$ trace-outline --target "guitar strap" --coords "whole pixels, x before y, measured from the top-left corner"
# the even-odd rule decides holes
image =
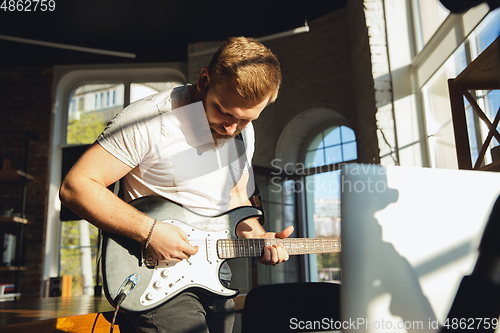
[[[265,220],[265,213],[261,198],[260,192],[254,175],[254,191],[252,195],[251,195],[249,199],[252,205],[262,211],[262,216],[258,218],[259,223],[264,226]],[[235,140],[241,140],[241,145],[236,141],[236,145],[238,153],[238,157],[245,156],[245,162],[246,160],[246,147],[243,136],[240,132],[235,138]],[[250,169],[249,172],[253,172]],[[234,175],[233,178],[234,181]]]

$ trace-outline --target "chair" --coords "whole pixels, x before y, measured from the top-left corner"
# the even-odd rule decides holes
[[[242,333],[265,333],[270,332],[277,333],[292,332],[333,331],[333,323],[340,320],[340,285],[335,283],[319,282],[309,283],[289,283],[258,286],[250,290],[246,297],[242,314]]]

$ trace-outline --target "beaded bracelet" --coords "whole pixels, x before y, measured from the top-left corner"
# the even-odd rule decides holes
[[[145,244],[144,248],[147,249],[148,246],[150,241],[155,227],[158,221],[155,218],[154,221],[151,227],[147,238]]]

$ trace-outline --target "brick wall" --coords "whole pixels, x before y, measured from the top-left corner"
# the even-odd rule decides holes
[[[35,180],[28,183],[27,188],[26,215],[29,221],[28,225],[24,227],[25,239],[25,264],[29,270],[20,273],[19,287],[24,297],[37,297],[41,294],[43,263],[49,168],[49,153],[52,118],[51,114],[52,102],[52,68],[34,67],[36,68],[0,68],[0,129],[0,161],[5,157],[11,158],[13,169],[23,169],[25,149],[25,138],[27,129],[38,135],[40,139],[31,141],[29,145],[28,173],[34,176]],[[20,208],[19,201],[21,193],[21,182],[0,183],[0,205],[2,209],[13,208],[19,213]],[[2,273],[0,275],[0,281],[12,281],[13,273]]]
[[[374,140],[380,148],[381,163],[385,165],[399,165],[399,160],[395,124],[392,82],[389,65],[388,56],[388,48],[386,34],[385,9],[383,0],[364,0],[365,12],[371,51],[371,60],[372,64],[371,69],[374,80],[376,113],[378,132],[378,140]]]
[[[374,87],[374,80],[372,74],[372,59],[370,49],[370,44],[371,36],[369,36],[364,10],[364,5],[362,1],[349,1],[347,6],[350,48],[349,49],[350,55],[353,86],[353,95],[356,106],[357,114],[356,121],[358,145],[358,153],[361,162],[370,163],[380,163],[379,156],[379,149],[377,136],[376,107],[376,93]]]

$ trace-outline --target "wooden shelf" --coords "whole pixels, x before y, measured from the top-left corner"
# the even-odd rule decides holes
[[[28,220],[25,218],[23,218],[15,216],[8,216],[6,217],[0,217],[0,223],[13,223],[28,224]]]
[[[11,271],[13,272],[18,271],[25,271],[29,268],[25,266],[0,266],[0,272],[4,272]]]
[[[500,170],[500,160],[499,160],[491,163],[480,168],[479,169],[479,170],[484,171],[490,171],[499,172]]]
[[[0,302],[9,301],[11,301],[19,299],[21,295],[20,293],[6,293],[8,294],[4,294],[0,295]]]
[[[0,181],[17,181],[22,180],[24,177],[28,180],[32,180],[35,178],[34,177],[22,171],[13,169],[11,170],[0,170]]]

